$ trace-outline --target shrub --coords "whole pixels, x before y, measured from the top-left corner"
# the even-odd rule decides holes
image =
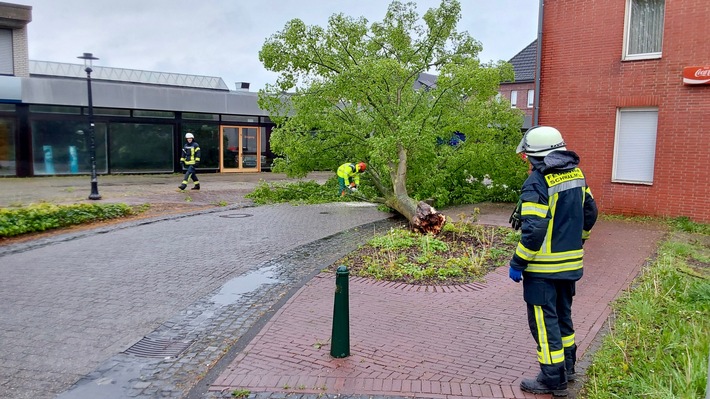
[[[95,221],[106,220],[125,216],[133,213],[132,208],[125,204],[86,204],[58,205],[46,203],[42,203],[17,209],[10,209],[4,208],[0,209],[0,237],[11,237],[23,234],[42,231]]]

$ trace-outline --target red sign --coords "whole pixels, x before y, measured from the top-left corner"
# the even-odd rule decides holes
[[[691,67],[685,67],[683,70],[683,83],[686,84],[691,85],[710,84],[710,66],[695,66]]]

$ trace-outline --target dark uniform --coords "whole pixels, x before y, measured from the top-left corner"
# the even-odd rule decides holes
[[[579,157],[573,151],[554,151],[543,157],[529,157],[533,170],[522,187],[520,216],[522,224],[522,236],[509,267],[523,272],[524,299],[527,305],[529,327],[537,345],[538,360],[542,369],[537,381],[551,387],[566,387],[568,373],[573,375],[576,358],[576,348],[574,330],[571,314],[572,299],[575,294],[575,282],[581,278],[583,273],[583,244],[597,219],[597,207],[582,172],[578,167]]]
[[[191,178],[194,184],[193,190],[200,190],[199,180],[195,172],[196,165],[200,163],[200,155],[201,151],[199,145],[193,139],[192,142],[187,142],[182,149],[182,154],[180,161],[187,169],[182,184],[178,187],[182,190],[186,188],[189,179]]]

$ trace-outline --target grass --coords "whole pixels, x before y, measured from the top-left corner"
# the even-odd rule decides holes
[[[512,255],[520,235],[509,228],[477,225],[462,220],[455,223],[447,223],[438,236],[417,234],[405,228],[394,228],[385,234],[375,236],[356,250],[332,265],[333,271],[340,265],[344,265],[350,270],[350,275],[420,285],[444,285],[463,284],[482,280],[486,274],[497,267],[505,265]]]
[[[710,236],[696,232],[707,232],[708,225],[696,224],[684,219],[673,219],[667,222],[675,230],[659,248],[658,256],[642,273],[633,289],[614,302],[612,323],[609,334],[604,338],[601,348],[593,355],[592,363],[587,372],[588,378],[581,392],[581,398],[597,399],[616,398],[677,398],[686,399],[706,397],[708,370],[708,354],[710,350],[710,255]]]

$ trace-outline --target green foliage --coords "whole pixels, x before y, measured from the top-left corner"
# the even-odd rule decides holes
[[[128,215],[133,213],[132,208],[125,204],[86,204],[58,205],[45,203],[14,209],[0,209],[0,237],[10,237],[33,232],[37,232],[95,221],[112,219]]]
[[[705,398],[706,379],[708,374],[708,355],[710,348],[710,285],[710,266],[707,255],[709,250],[706,240],[677,241],[672,238],[660,247],[658,259],[644,271],[635,289],[614,303],[615,318],[611,331],[605,338],[601,349],[595,353],[584,389],[588,398]],[[704,259],[704,263],[699,263],[697,259]]]
[[[322,185],[315,181],[301,181],[294,183],[269,183],[262,180],[253,191],[245,196],[260,205],[267,204],[288,202],[294,203],[314,204],[341,201],[354,201],[353,196],[340,197],[336,178],[332,178]]]
[[[268,38],[258,55],[266,68],[279,74],[276,83],[259,92],[259,104],[277,124],[271,135],[271,149],[281,157],[274,162],[273,170],[299,178],[314,170],[334,170],[344,162],[367,161],[369,175],[381,198],[399,200],[403,195],[419,200],[434,198],[437,208],[449,204],[517,200],[517,191],[526,176],[527,166],[517,156],[514,149],[521,137],[522,113],[495,99],[501,81],[513,81],[513,68],[507,63],[481,63],[478,57],[482,45],[466,32],[459,32],[455,29],[462,13],[458,0],[442,0],[440,7],[430,9],[419,19],[414,3],[391,2],[383,21],[370,23],[365,19],[338,14],[331,16],[327,27],[309,26],[299,19],[290,20],[283,29]],[[437,75],[436,84],[421,86],[420,75],[429,71]],[[453,146],[448,143],[456,131],[465,134],[466,140]]]
[[[244,398],[248,397],[251,393],[251,391],[244,389],[235,389],[235,390],[231,392],[231,396],[235,398]]]
[[[710,235],[710,224],[697,223],[692,221],[687,217],[677,217],[679,218],[670,219],[668,224],[676,230],[691,233],[695,233],[707,235]]]

